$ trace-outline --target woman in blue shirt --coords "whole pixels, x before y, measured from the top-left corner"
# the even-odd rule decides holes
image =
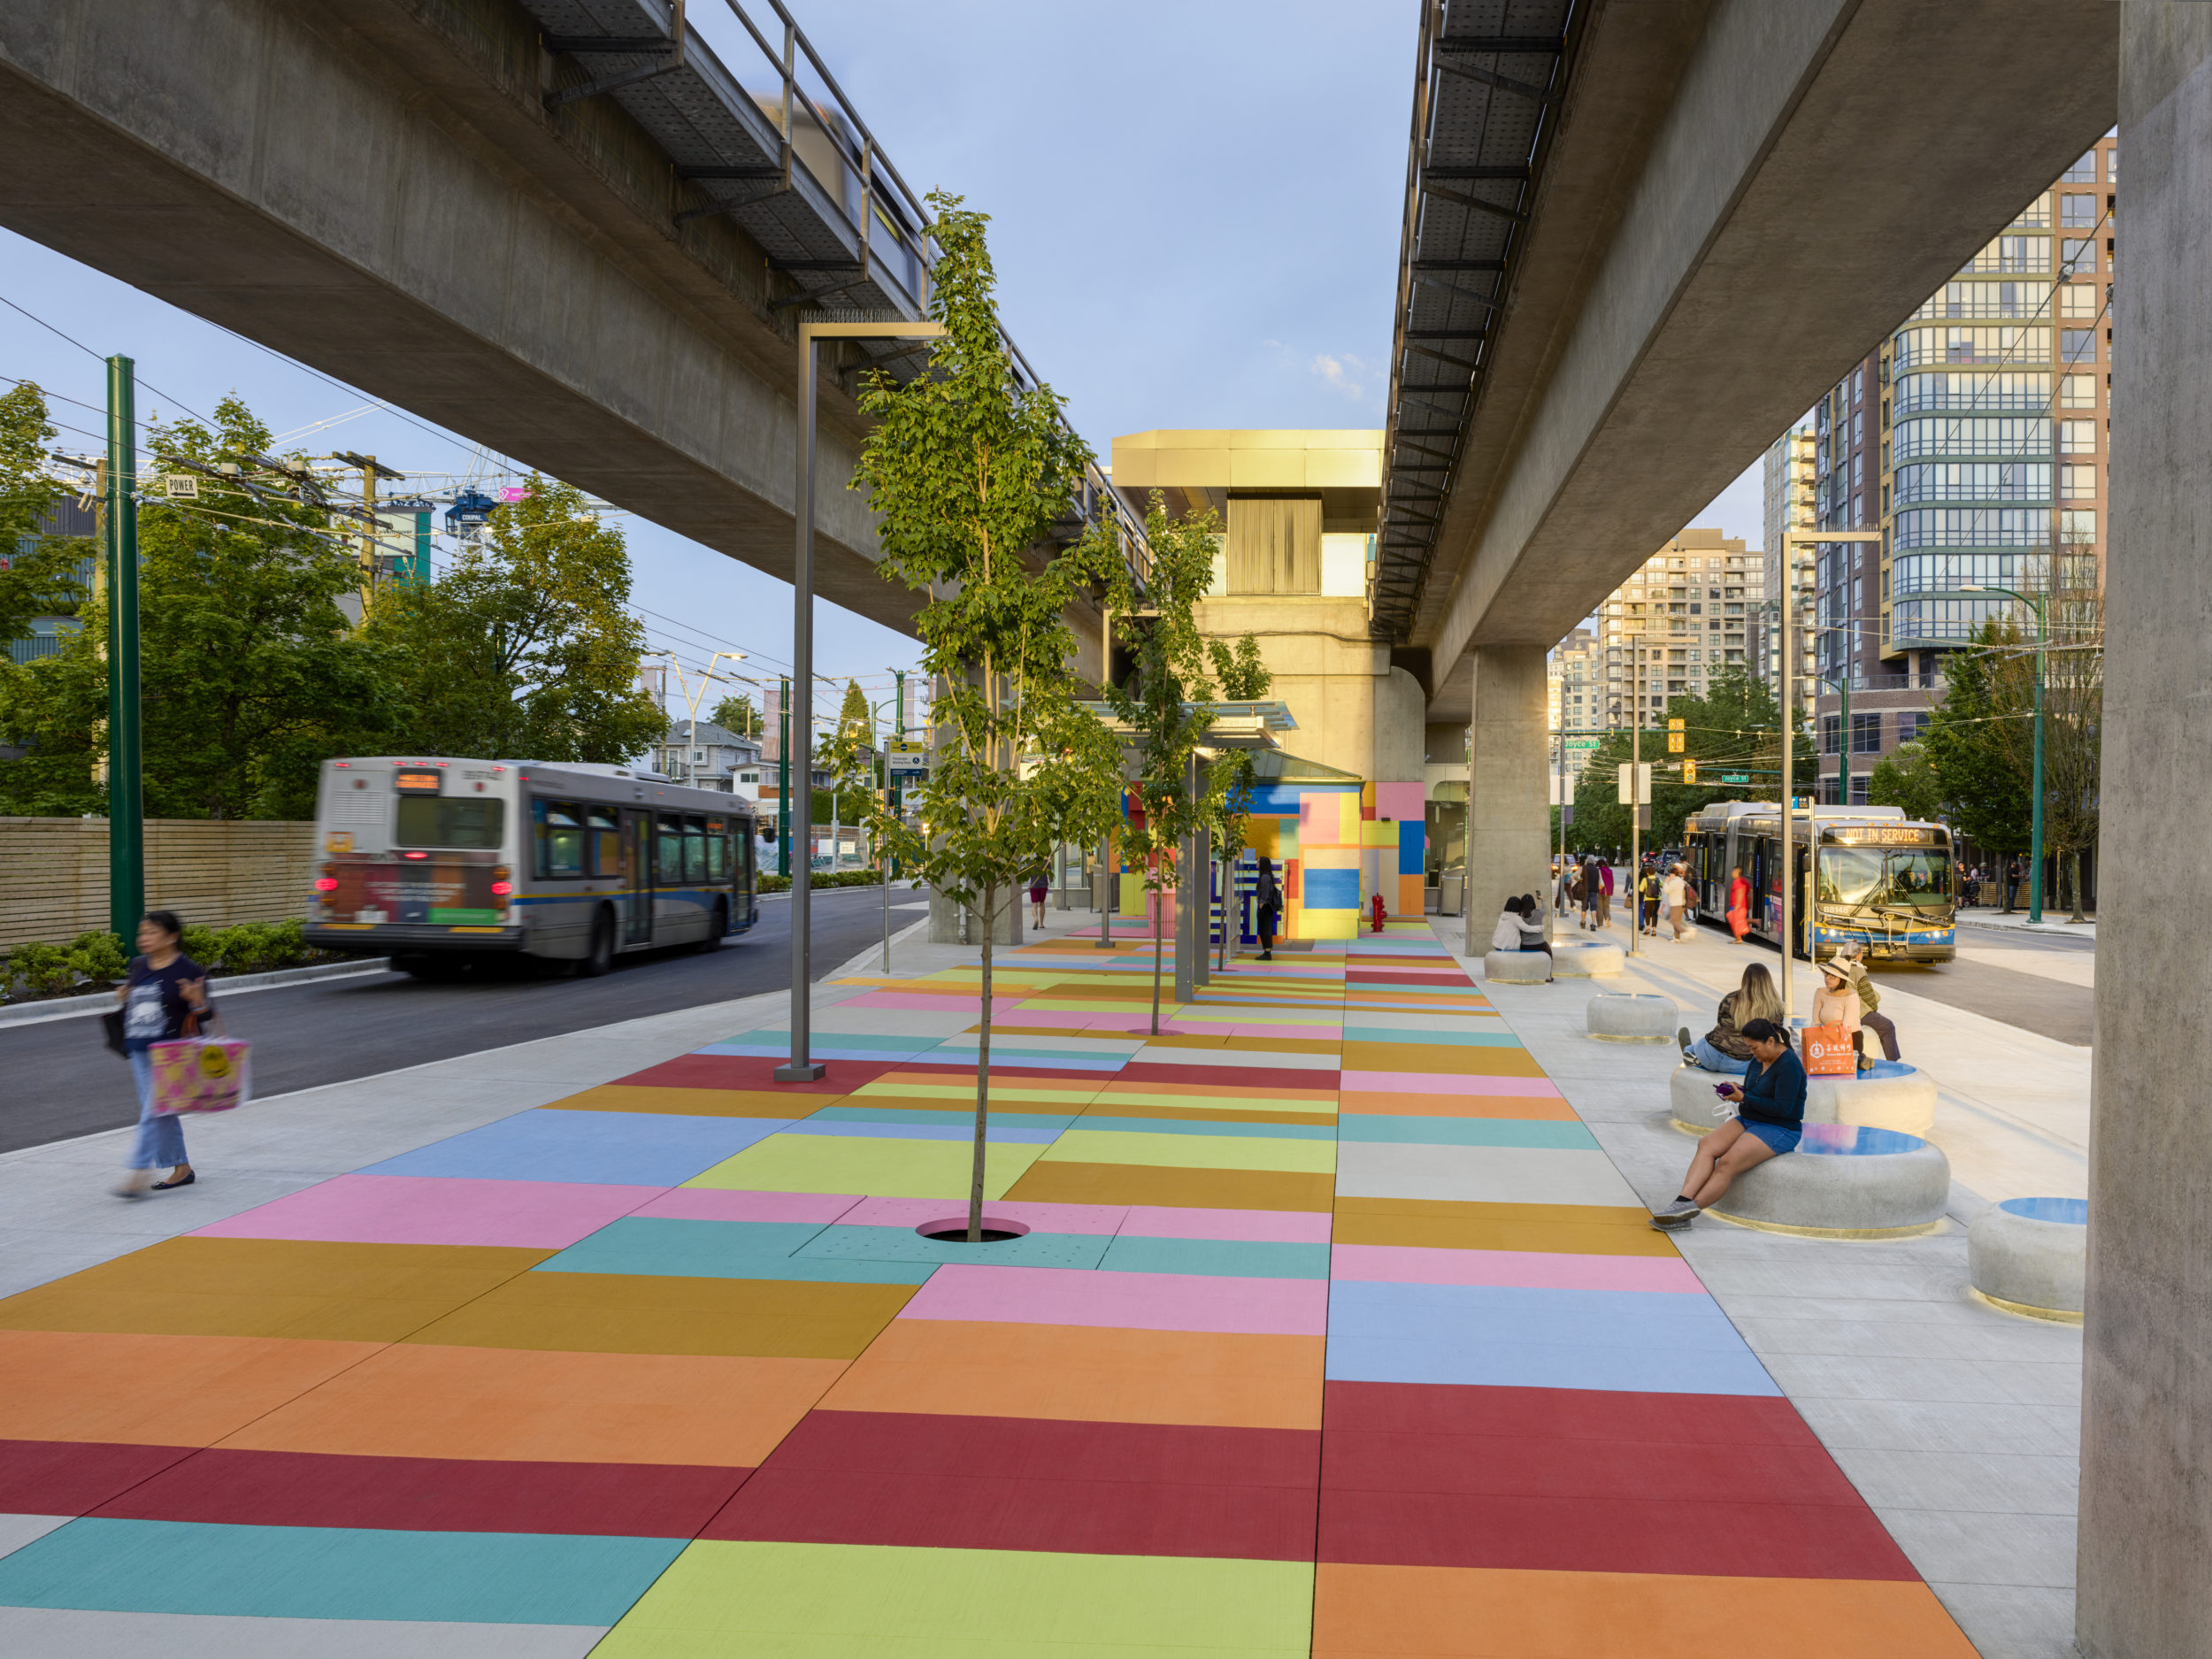
[[[142,954],[133,960],[116,998],[122,1006],[124,1046],[140,1095],[141,1115],[124,1182],[113,1189],[118,1196],[136,1199],[150,1190],[167,1190],[193,1184],[196,1178],[186,1153],[181,1125],[176,1115],[155,1114],[150,1048],[154,1042],[176,1040],[214,1012],[206,997],[204,969],[180,952],[181,922],[172,911],[149,911],[138,926],[136,941]],[[152,1182],[151,1172],[161,1166],[172,1169],[168,1179]]]
[[[1765,1160],[1795,1150],[1801,1135],[1808,1079],[1785,1028],[1767,1019],[1753,1018],[1740,1030],[1754,1057],[1741,1085],[1723,1085],[1720,1093],[1737,1106],[1739,1115],[1701,1139],[1677,1199],[1652,1216],[1652,1225],[1664,1232],[1686,1228],[1701,1212],[1724,1194],[1735,1176]]]

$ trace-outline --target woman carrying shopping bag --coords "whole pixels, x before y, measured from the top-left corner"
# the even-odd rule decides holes
[[[1751,887],[1740,867],[1732,869],[1726,900],[1726,921],[1739,944],[1744,941],[1750,926]]]
[[[157,1112],[151,1049],[155,1043],[197,1034],[214,1012],[207,999],[205,970],[180,952],[181,922],[173,911],[149,910],[137,926],[136,941],[142,954],[131,962],[124,985],[116,993],[121,1010],[123,1044],[139,1094],[140,1116],[124,1181],[113,1189],[117,1196],[136,1200],[149,1192],[190,1186],[196,1180],[178,1116]],[[168,1166],[169,1179],[152,1181],[154,1170]]]

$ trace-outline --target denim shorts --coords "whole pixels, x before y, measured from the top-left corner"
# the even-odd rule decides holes
[[[1755,1137],[1778,1156],[1792,1152],[1796,1148],[1801,1138],[1801,1130],[1741,1118],[1744,1132]]]

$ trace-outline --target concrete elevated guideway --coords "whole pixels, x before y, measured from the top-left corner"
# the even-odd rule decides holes
[[[0,0],[0,224],[749,564],[788,578],[793,533],[795,320],[919,315],[922,211],[799,35],[772,18],[733,73],[662,0]],[[829,348],[820,385],[817,587],[819,595],[894,627],[908,627],[914,595],[873,575],[874,526],[860,496],[844,489],[864,428],[853,396],[858,367],[912,348],[843,341]],[[796,44],[797,96],[784,77]]]
[[[1475,727],[1469,915],[1486,926],[1503,894],[1540,888],[1545,847],[1543,657],[1606,593],[1724,488],[1876,339],[1918,305],[2115,120],[2119,6],[2111,0],[1605,0],[1559,5],[1548,40],[1533,8],[1448,2],[1430,15],[1417,109],[1377,582],[1377,625],[1430,689],[1432,722]]]

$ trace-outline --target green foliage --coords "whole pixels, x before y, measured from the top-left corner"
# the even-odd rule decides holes
[[[11,979],[22,985],[35,996],[54,995],[76,984],[77,975],[69,948],[39,941],[30,941],[13,947],[6,961]]]
[[[1920,746],[1937,780],[1946,811],[1956,829],[1986,853],[2012,854],[2028,849],[2032,809],[2030,766],[2023,764],[2022,734],[2032,702],[2032,686],[2024,688],[2016,669],[2021,637],[2009,619],[1985,623],[1973,648],[1952,653],[1945,661],[1946,696],[1932,711]]]
[[[878,872],[871,869],[841,872],[834,873],[815,872],[810,881],[810,889],[872,887],[882,885]],[[758,892],[764,895],[787,892],[792,885],[790,878],[769,872],[758,877]]]
[[[880,574],[931,596],[918,618],[923,667],[947,688],[934,708],[938,741],[930,780],[912,792],[912,828],[878,805],[865,820],[879,848],[957,904],[976,908],[984,918],[975,1152],[970,1209],[971,1233],[979,1237],[992,997],[993,924],[1028,872],[1050,862],[1056,801],[1112,787],[1118,776],[1118,749],[1096,719],[1079,708],[1070,666],[1076,645],[1064,612],[1090,588],[1105,551],[1093,537],[1056,557],[1040,554],[1048,527],[1069,510],[1089,452],[1059,419],[1059,400],[1046,386],[1021,387],[997,324],[985,217],[936,192],[932,233],[942,252],[935,266],[930,312],[947,330],[933,347],[928,371],[902,386],[877,373],[864,384],[860,403],[873,421],[855,479],[879,516]]]
[[[1271,675],[1262,662],[1256,636],[1248,632],[1232,645],[1217,639],[1207,642],[1221,699],[1226,702],[1256,702],[1264,699],[1271,687]]]
[[[398,682],[391,652],[353,634],[337,601],[359,583],[353,551],[322,534],[329,515],[298,492],[204,481],[198,502],[143,501],[139,509],[142,741],[145,810],[149,818],[310,818],[320,761],[371,745],[399,716]],[[104,791],[95,777],[104,758],[106,695],[104,607],[86,603],[80,611],[85,626],[58,653],[0,676],[0,740],[32,745],[24,759],[0,764],[0,811],[65,817],[104,810]],[[224,398],[211,428],[189,421],[149,430],[156,451],[216,465],[270,449],[270,434],[236,398]]]
[[[48,420],[44,396],[39,387],[27,380],[0,394],[0,553],[7,556],[8,569],[0,572],[0,645],[24,636],[35,617],[74,614],[86,595],[76,578],[76,566],[91,549],[88,541],[40,535],[46,516],[68,493],[66,487],[45,472],[46,447],[58,431]],[[18,551],[28,542],[33,550]]]
[[[81,934],[66,947],[34,941],[16,946],[0,966],[0,990],[13,980],[34,996],[50,996],[96,988],[121,980],[127,971],[130,956],[113,934],[99,929]],[[289,919],[278,922],[243,924],[221,930],[188,924],[179,942],[182,954],[205,968],[230,975],[269,972],[306,964],[319,956],[306,944],[302,921]]]
[[[628,553],[620,531],[600,524],[576,488],[533,474],[521,498],[493,512],[483,544],[464,549],[448,570],[426,585],[396,588],[380,596],[365,633],[399,663],[407,712],[398,731],[411,752],[611,764],[636,756],[664,734],[665,716],[635,679],[645,641],[642,626],[628,611],[631,581]]]
[[[1899,806],[1909,818],[1933,821],[1945,816],[1946,805],[1942,783],[1931,762],[1924,745],[1916,741],[1900,744],[1892,755],[1878,758],[1870,773],[1868,796],[1870,804]]]
[[[1732,665],[1712,676],[1705,696],[1671,698],[1665,718],[1684,719],[1684,753],[1669,755],[1664,727],[1641,733],[1642,760],[1653,767],[1651,827],[1641,839],[1647,849],[1679,842],[1686,818],[1710,803],[1732,799],[1775,801],[1780,772],[1780,731],[1778,707],[1771,688]],[[1631,760],[1631,734],[1624,731],[1605,733],[1592,752],[1576,791],[1574,821],[1565,833],[1570,851],[1625,851],[1631,841],[1631,809],[1618,801],[1618,767]],[[1817,757],[1801,707],[1793,716],[1796,794],[1811,795],[1817,776]],[[1701,781],[1693,787],[1668,780],[1686,755],[1697,760]],[[1746,773],[1750,781],[1741,784],[1719,784],[1718,775],[1729,772]]]
[[[67,950],[67,964],[78,979],[96,984],[111,983],[124,977],[129,960],[116,936],[104,929],[86,932],[73,941]]]
[[[713,723],[741,737],[757,738],[762,736],[762,718],[749,693],[723,698],[716,703],[707,718]]]

